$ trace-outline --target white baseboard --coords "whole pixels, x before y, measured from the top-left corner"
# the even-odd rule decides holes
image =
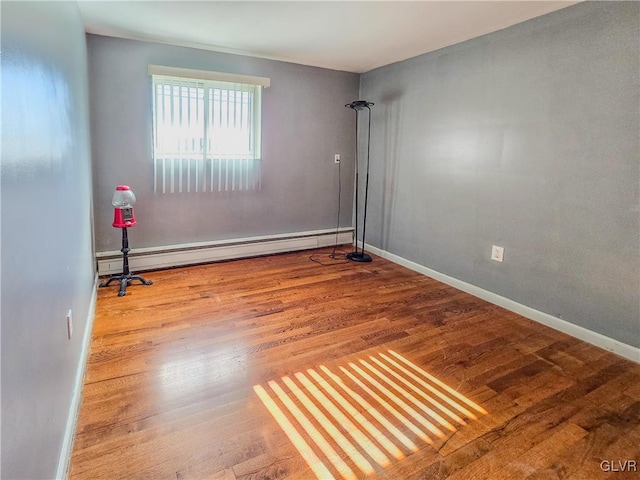
[[[159,247],[132,249],[129,254],[129,263],[132,271],[141,271],[166,268],[240,258],[244,258],[300,250],[312,249],[339,244],[349,244],[353,242],[353,228],[340,228],[338,232],[336,241],[336,229],[321,230],[254,237],[241,238],[229,240],[184,244]],[[122,272],[122,255],[120,251],[97,252],[99,275],[117,274]]]
[[[537,310],[476,286],[441,273],[381,249],[367,244],[365,249],[372,253],[417,272],[425,275],[465,292],[480,298],[542,324],[599,347],[640,364],[640,348],[635,347],[545,313]]]
[[[85,372],[89,353],[92,334],[92,328],[96,310],[98,282],[98,275],[96,274],[94,280],[92,295],[91,297],[85,330],[82,342],[80,358],[77,367],[71,403],[69,410],[63,442],[59,459],[56,477],[59,480],[67,478],[68,469],[73,447],[73,442],[81,400],[82,390]]]

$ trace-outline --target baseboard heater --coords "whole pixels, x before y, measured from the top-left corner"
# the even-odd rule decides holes
[[[336,233],[336,229],[281,234],[216,241],[134,249],[129,252],[129,261],[131,270],[137,272],[233,259],[250,257],[331,246],[349,244],[353,244],[353,228],[341,228]],[[103,276],[122,272],[122,253],[118,251],[97,252],[98,275]]]

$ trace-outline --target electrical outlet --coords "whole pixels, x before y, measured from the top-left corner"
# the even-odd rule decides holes
[[[504,254],[504,247],[497,246],[493,245],[492,248],[491,255],[491,259],[498,262],[503,262]]]
[[[334,157],[334,163],[339,164],[341,160],[340,158],[340,154],[335,154]]]
[[[71,340],[73,332],[73,330],[72,309],[69,309],[69,310],[66,317],[67,323],[68,339]]]

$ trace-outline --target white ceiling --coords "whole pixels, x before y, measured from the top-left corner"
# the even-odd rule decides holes
[[[80,1],[79,5],[87,33],[159,42],[280,60],[301,64],[360,73],[495,31],[576,3],[571,1],[321,1],[235,1]]]

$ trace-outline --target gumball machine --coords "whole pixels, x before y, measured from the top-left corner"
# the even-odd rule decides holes
[[[118,185],[112,199],[112,203],[114,207],[114,216],[113,227],[118,228],[124,228],[131,227],[136,225],[133,208],[136,201],[135,195],[128,185]]]
[[[121,251],[123,255],[123,274],[111,276],[106,282],[100,284],[100,287],[106,287],[115,282],[119,282],[120,286],[118,296],[125,296],[127,285],[135,280],[140,282],[144,285],[151,285],[153,281],[149,281],[138,275],[134,275],[130,272],[128,258],[129,249],[127,228],[135,226],[136,224],[133,207],[136,201],[135,195],[128,185],[118,185],[113,196],[112,201],[114,208],[114,216],[113,227],[122,229],[122,247]]]

